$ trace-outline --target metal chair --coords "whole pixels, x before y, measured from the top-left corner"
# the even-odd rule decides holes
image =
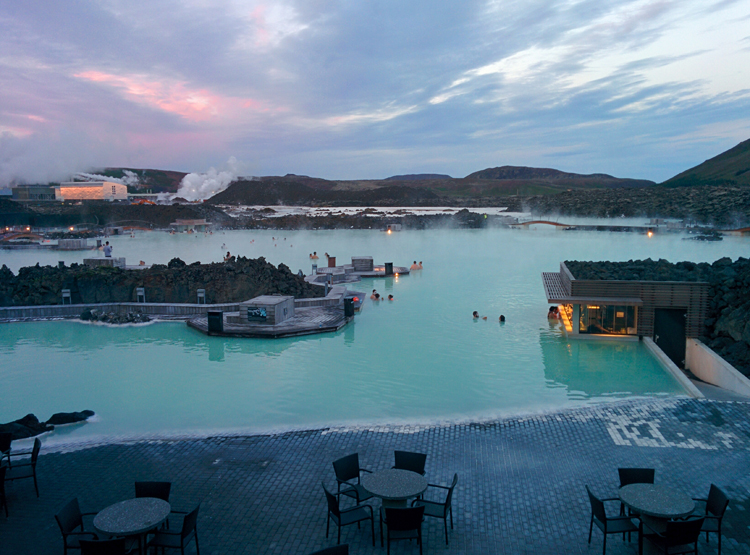
[[[141,482],[135,482],[135,498],[142,498],[147,497],[156,498],[169,502],[169,498],[171,489],[171,482],[139,481]],[[169,518],[163,524],[164,528],[169,529]]]
[[[606,554],[606,543],[608,534],[623,533],[623,542],[625,533],[638,532],[639,528],[632,522],[628,516],[607,517],[604,502],[607,501],[620,501],[620,498],[613,498],[599,499],[592,493],[588,486],[586,487],[591,507],[591,518],[588,543],[591,543],[592,533],[594,523],[602,531],[604,536],[603,549],[603,554]]]
[[[423,475],[425,475],[425,464],[427,455],[420,453],[396,450],[394,451],[395,465],[391,468],[407,470]]]
[[[650,534],[644,533],[643,537],[647,539],[664,553],[669,555],[686,554],[693,553],[697,555],[697,544],[701,529],[705,521],[705,517],[682,520],[667,520],[664,532],[662,533],[655,532]],[[647,521],[643,523],[644,527],[649,527]]]
[[[709,533],[713,532],[717,533],[718,539],[718,555],[721,555],[721,527],[723,517],[729,502],[727,495],[718,487],[711,483],[708,497],[705,499],[696,498],[695,501],[705,502],[705,506],[704,523],[701,531],[706,533],[706,540],[709,541]]]
[[[126,542],[125,538],[115,538],[117,539],[95,540],[80,540],[81,555],[124,555],[127,553]]]
[[[2,459],[7,458],[10,465],[10,455],[12,439],[12,433],[8,432],[0,433],[0,464],[2,461]]]
[[[618,468],[618,472],[620,481],[620,488],[632,484],[640,483],[653,484],[655,479],[655,469],[649,468]],[[621,502],[620,514],[625,515],[625,505]],[[635,514],[634,512],[630,511],[629,514]]]
[[[371,520],[372,543],[375,545],[374,529],[374,520],[372,507],[368,505],[359,505],[344,509],[340,508],[337,496],[328,491],[323,482],[322,484],[327,500],[328,508],[328,512],[326,528],[326,538],[328,538],[330,523],[332,519],[338,528],[337,544],[340,544],[341,536],[341,527],[361,522],[365,520]]]
[[[36,473],[36,467],[41,445],[39,438],[36,438],[32,450],[30,459],[22,462],[9,465],[5,480],[10,481],[29,478],[33,478],[35,489],[38,498],[39,494]],[[11,458],[27,454],[28,453],[11,453],[8,457],[10,462]]]
[[[197,531],[197,520],[200,504],[191,511],[187,513],[175,511],[169,514],[184,514],[181,531],[158,530],[154,532],[154,536],[148,543],[148,547],[175,549],[179,549],[182,555],[185,553],[185,548],[191,540],[195,540],[196,554],[200,555]]]
[[[7,467],[5,466],[0,466],[0,502],[4,506],[5,510],[6,518],[9,516],[4,484],[5,484],[5,478]]]
[[[424,519],[425,508],[423,505],[409,508],[392,508],[388,507],[381,510],[385,512],[384,519],[381,515],[381,547],[383,542],[382,527],[384,520],[387,528],[387,555],[390,555],[390,541],[409,540],[416,539],[418,543],[420,555],[422,555],[423,550],[422,533],[422,523]]]
[[[350,454],[333,462],[334,471],[336,476],[338,488],[338,496],[343,494],[356,500],[357,505],[373,497],[371,493],[367,492],[362,486],[360,482],[360,476],[361,472],[372,472],[359,466],[358,453]],[[356,479],[356,483],[351,482]],[[342,486],[345,488],[342,492]]]
[[[64,545],[64,554],[67,555],[68,549],[81,549],[80,541],[86,539],[97,539],[97,535],[92,532],[87,532],[84,527],[83,517],[88,515],[92,516],[97,513],[81,513],[77,497],[73,498],[54,516],[62,533]]]
[[[424,515],[431,517],[442,518],[444,521],[446,545],[449,545],[448,534],[448,518],[450,517],[451,530],[453,529],[452,508],[452,497],[454,489],[458,481],[458,475],[454,474],[453,480],[450,486],[444,486],[436,484],[428,484],[428,488],[431,487],[447,490],[447,494],[444,503],[422,499],[417,499],[412,502],[412,506],[420,505],[425,507]]]

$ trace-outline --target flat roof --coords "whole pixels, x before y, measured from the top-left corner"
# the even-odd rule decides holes
[[[623,297],[579,297],[569,295],[563,283],[559,272],[543,272],[542,277],[545,290],[545,294],[549,303],[570,304],[583,304],[592,303],[612,305],[631,306],[642,306],[643,302],[641,298]]]

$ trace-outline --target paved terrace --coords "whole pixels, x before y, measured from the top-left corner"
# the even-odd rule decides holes
[[[653,466],[658,483],[674,486],[696,497],[705,497],[712,481],[725,489],[731,500],[724,524],[723,552],[728,555],[750,552],[750,403],[685,399],[623,402],[524,418],[514,418],[488,423],[427,427],[331,429],[263,436],[168,440],[94,446],[67,453],[42,452],[38,468],[41,497],[36,499],[30,479],[7,485],[10,518],[0,517],[0,552],[4,554],[61,554],[62,542],[53,514],[71,497],[78,496],[84,511],[95,511],[133,495],[134,480],[172,480],[172,507],[183,510],[201,501],[198,529],[202,554],[305,554],[335,543],[335,535],[325,540],[326,509],[320,480],[334,487],[332,460],[357,451],[362,465],[372,470],[391,467],[394,448],[427,452],[427,475],[430,482],[448,483],[455,471],[460,475],[454,502],[455,519],[449,548],[445,546],[441,520],[427,519],[424,536],[426,553],[522,554],[601,553],[603,536],[595,530],[591,547],[587,543],[590,509],[583,484],[588,484],[602,496],[616,496],[617,466]],[[378,544],[372,548],[369,526],[349,526],[343,530],[342,540],[351,544],[353,553],[385,554]],[[637,554],[637,542],[627,543],[612,535],[608,542],[607,554]],[[393,553],[418,553],[415,544],[396,542]],[[716,536],[707,544],[702,536],[699,553],[716,553]]]

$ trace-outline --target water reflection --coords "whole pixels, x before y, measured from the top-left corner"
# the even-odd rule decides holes
[[[540,339],[545,377],[551,387],[564,386],[568,391],[569,398],[580,400],[590,399],[598,397],[616,397],[632,395],[650,395],[670,393],[684,393],[677,382],[659,364],[639,342],[622,342],[578,339],[570,340],[558,335],[542,333]]]

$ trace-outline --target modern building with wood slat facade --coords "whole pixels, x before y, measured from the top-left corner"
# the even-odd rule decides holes
[[[562,261],[559,273],[545,272],[542,276],[548,303],[560,304],[567,331],[574,335],[606,335],[617,336],[654,337],[658,311],[684,311],[684,334],[688,339],[702,336],[708,309],[709,284],[704,282],[615,280],[592,280],[576,279]]]

